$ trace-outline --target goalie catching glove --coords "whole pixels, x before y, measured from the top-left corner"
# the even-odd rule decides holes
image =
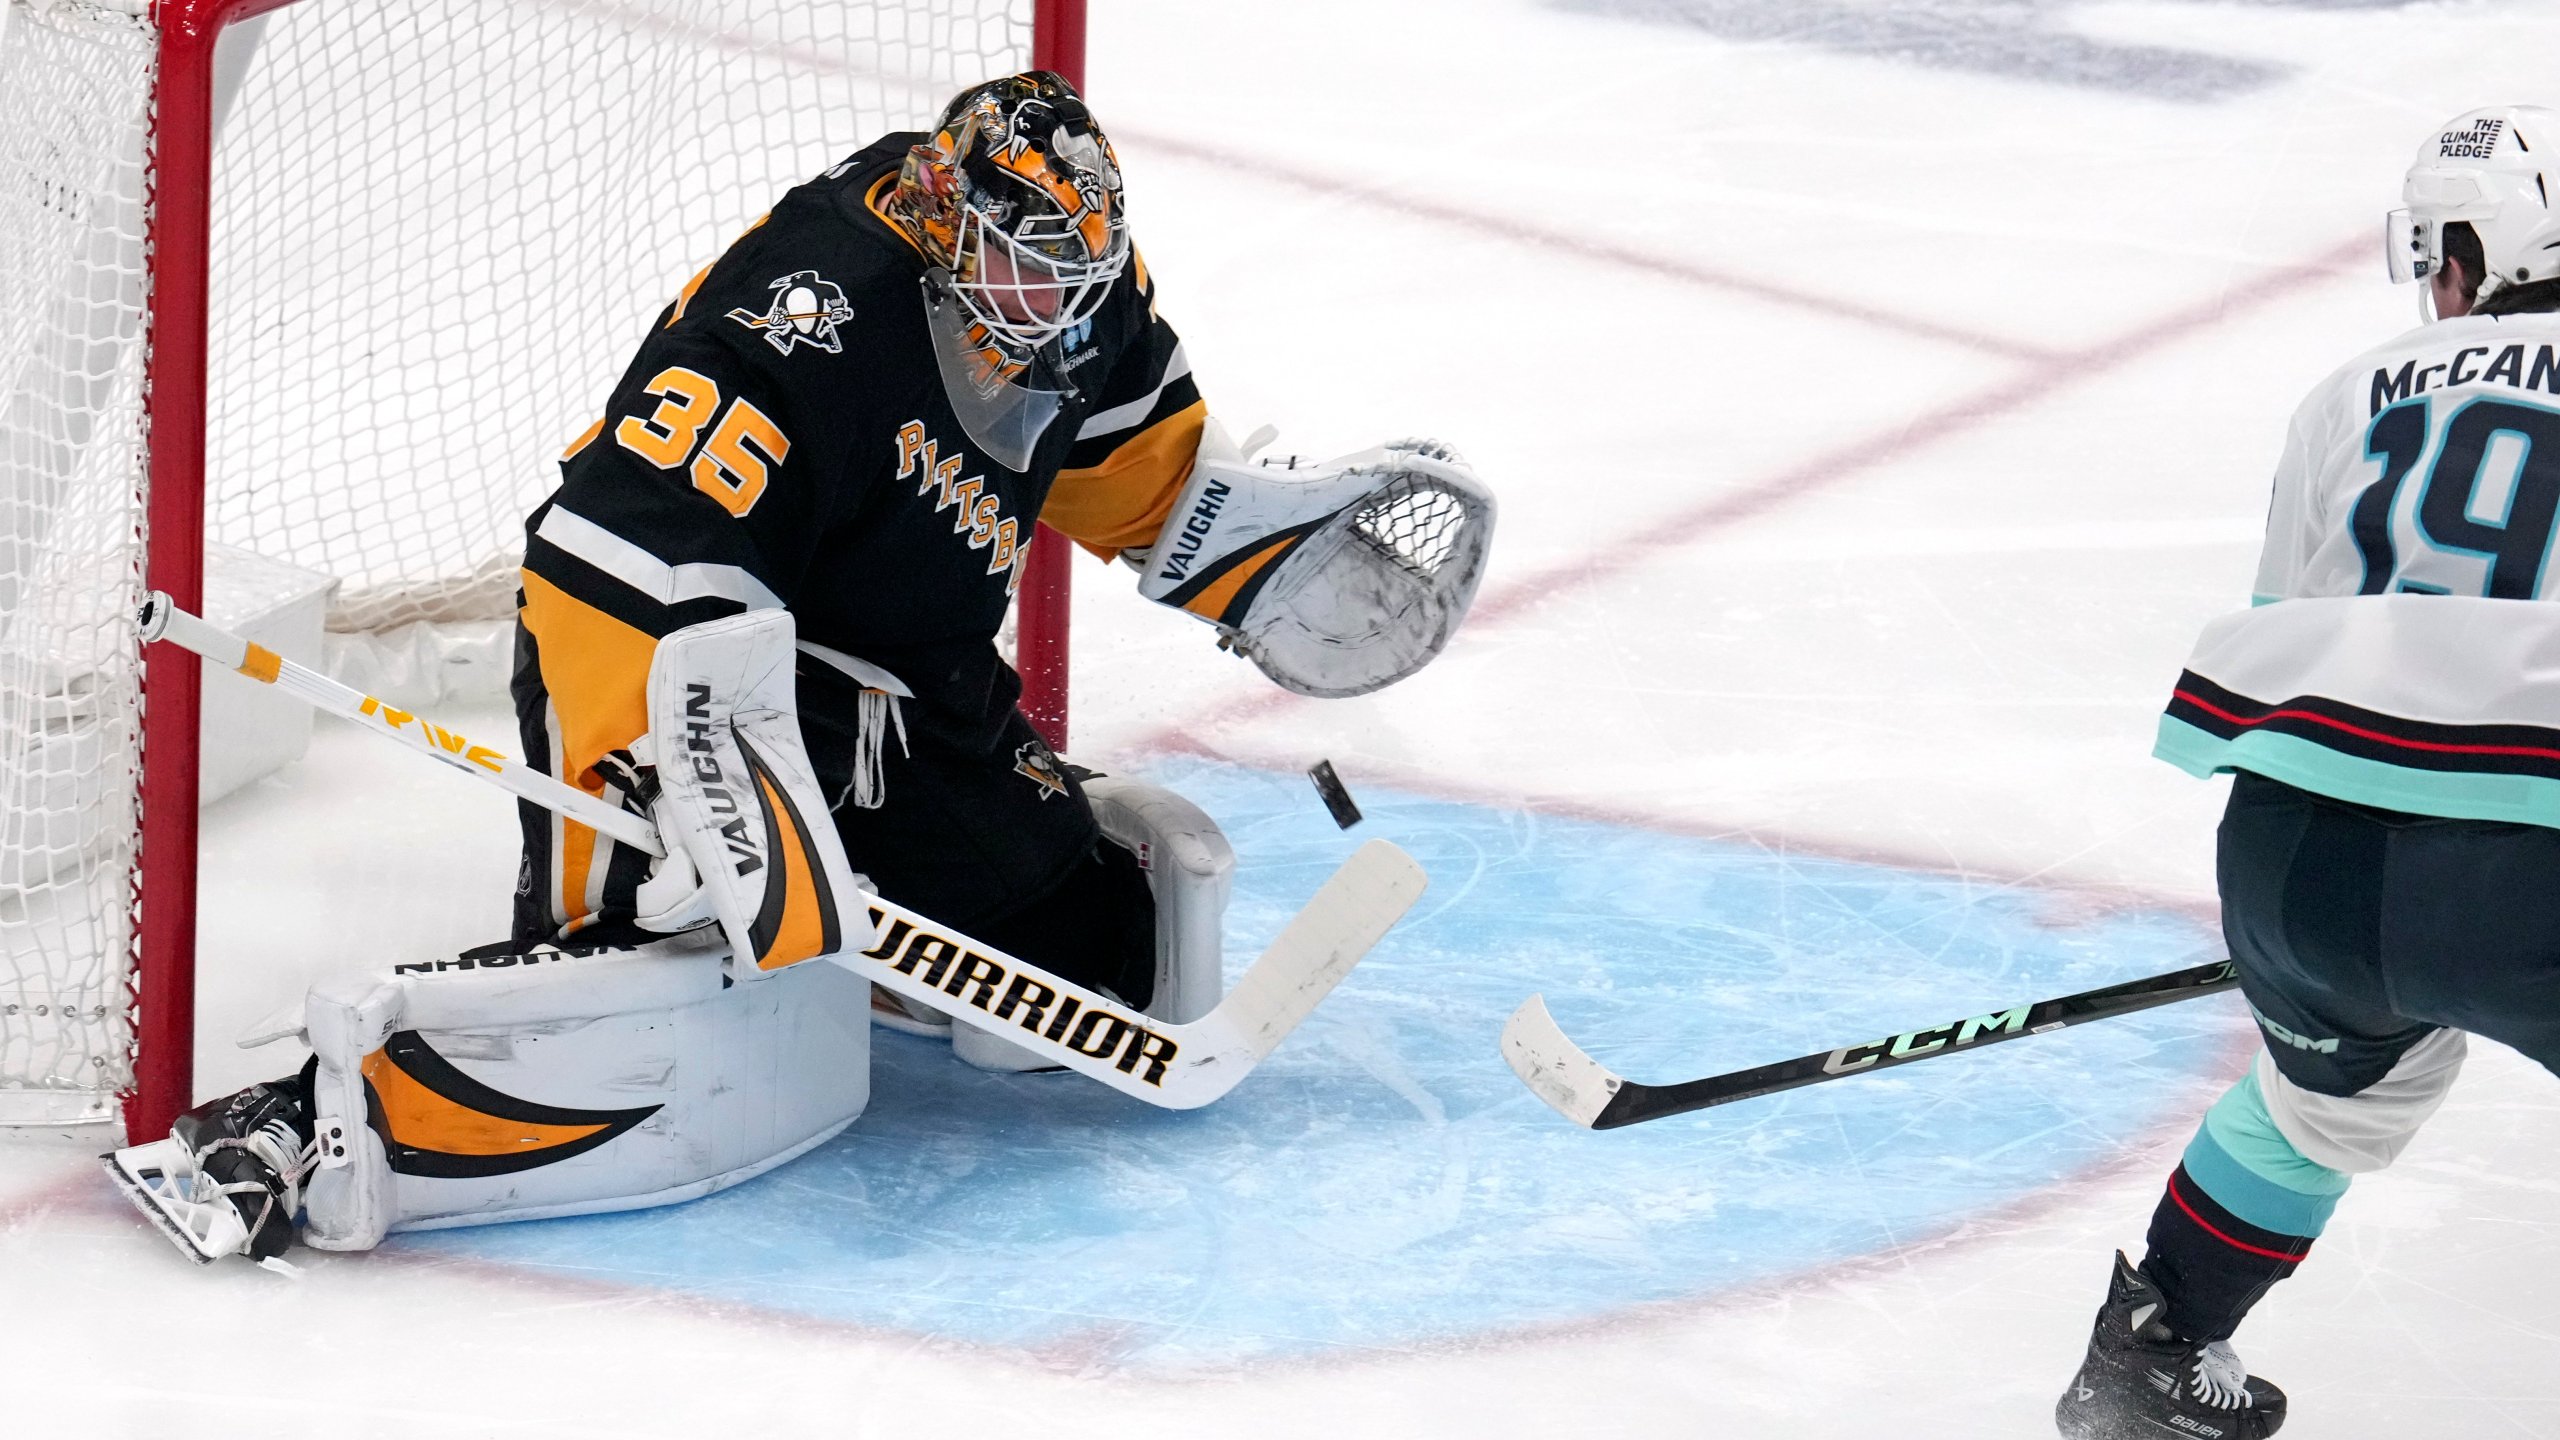
[[[1222,643],[1249,657],[1272,681],[1296,693],[1321,698],[1352,697],[1380,689],[1421,669],[1447,644],[1467,612],[1484,567],[1496,512],[1493,496],[1452,449],[1432,440],[1402,440],[1316,464],[1285,456],[1252,462],[1213,419],[1204,432],[1189,479],[1155,547],[1139,558],[1141,594],[1217,625]]]

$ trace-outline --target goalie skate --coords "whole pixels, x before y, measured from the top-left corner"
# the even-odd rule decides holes
[[[306,1080],[263,1083],[181,1115],[165,1139],[121,1149],[100,1157],[109,1175],[142,1213],[190,1259],[201,1265],[231,1255],[246,1255],[265,1267],[293,1274],[295,1268],[277,1257],[293,1243],[295,1216],[301,1205],[300,1183],[312,1166],[313,1147],[308,1137],[307,1102],[294,1093]]]
[[[131,1202],[189,1259],[200,1265],[224,1257],[248,1252],[249,1230],[237,1207],[196,1169],[187,1148],[174,1139],[120,1149],[99,1157],[110,1176]]]

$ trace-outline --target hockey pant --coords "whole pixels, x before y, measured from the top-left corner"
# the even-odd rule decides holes
[[[2410,815],[2339,802],[2239,771],[2219,834],[2218,877],[2225,935],[2265,1046],[2249,1073],[2211,1108],[2168,1183],[2151,1224],[2144,1270],[2169,1300],[2168,1326],[2189,1340],[2227,1339],[2259,1297],[2301,1263],[2354,1175],[2386,1168],[2441,1104],[2464,1058],[2466,1031],[2500,1040],[2560,1073],[2560,886],[2560,831],[2535,826]]]

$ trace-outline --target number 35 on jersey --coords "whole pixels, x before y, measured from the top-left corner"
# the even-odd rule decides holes
[[[613,428],[617,444],[661,470],[688,469],[692,484],[737,517],[745,517],[765,492],[772,467],[782,464],[789,454],[790,441],[779,426],[743,396],[729,401],[724,410],[720,388],[712,379],[684,366],[670,366],[653,377],[643,391],[658,402],[650,415],[625,417]]]

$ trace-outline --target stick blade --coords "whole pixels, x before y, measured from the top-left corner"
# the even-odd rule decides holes
[[[1428,885],[1424,868],[1400,847],[1380,838],[1365,843],[1331,876],[1243,976],[1219,1010],[1234,1014],[1236,1051],[1253,1063],[1265,1058],[1305,1018],[1411,908]]]
[[[1587,1055],[1556,1026],[1540,995],[1533,995],[1510,1016],[1501,1033],[1501,1047],[1505,1061],[1525,1085],[1547,1105],[1577,1125],[1592,1129],[1626,1081]]]

